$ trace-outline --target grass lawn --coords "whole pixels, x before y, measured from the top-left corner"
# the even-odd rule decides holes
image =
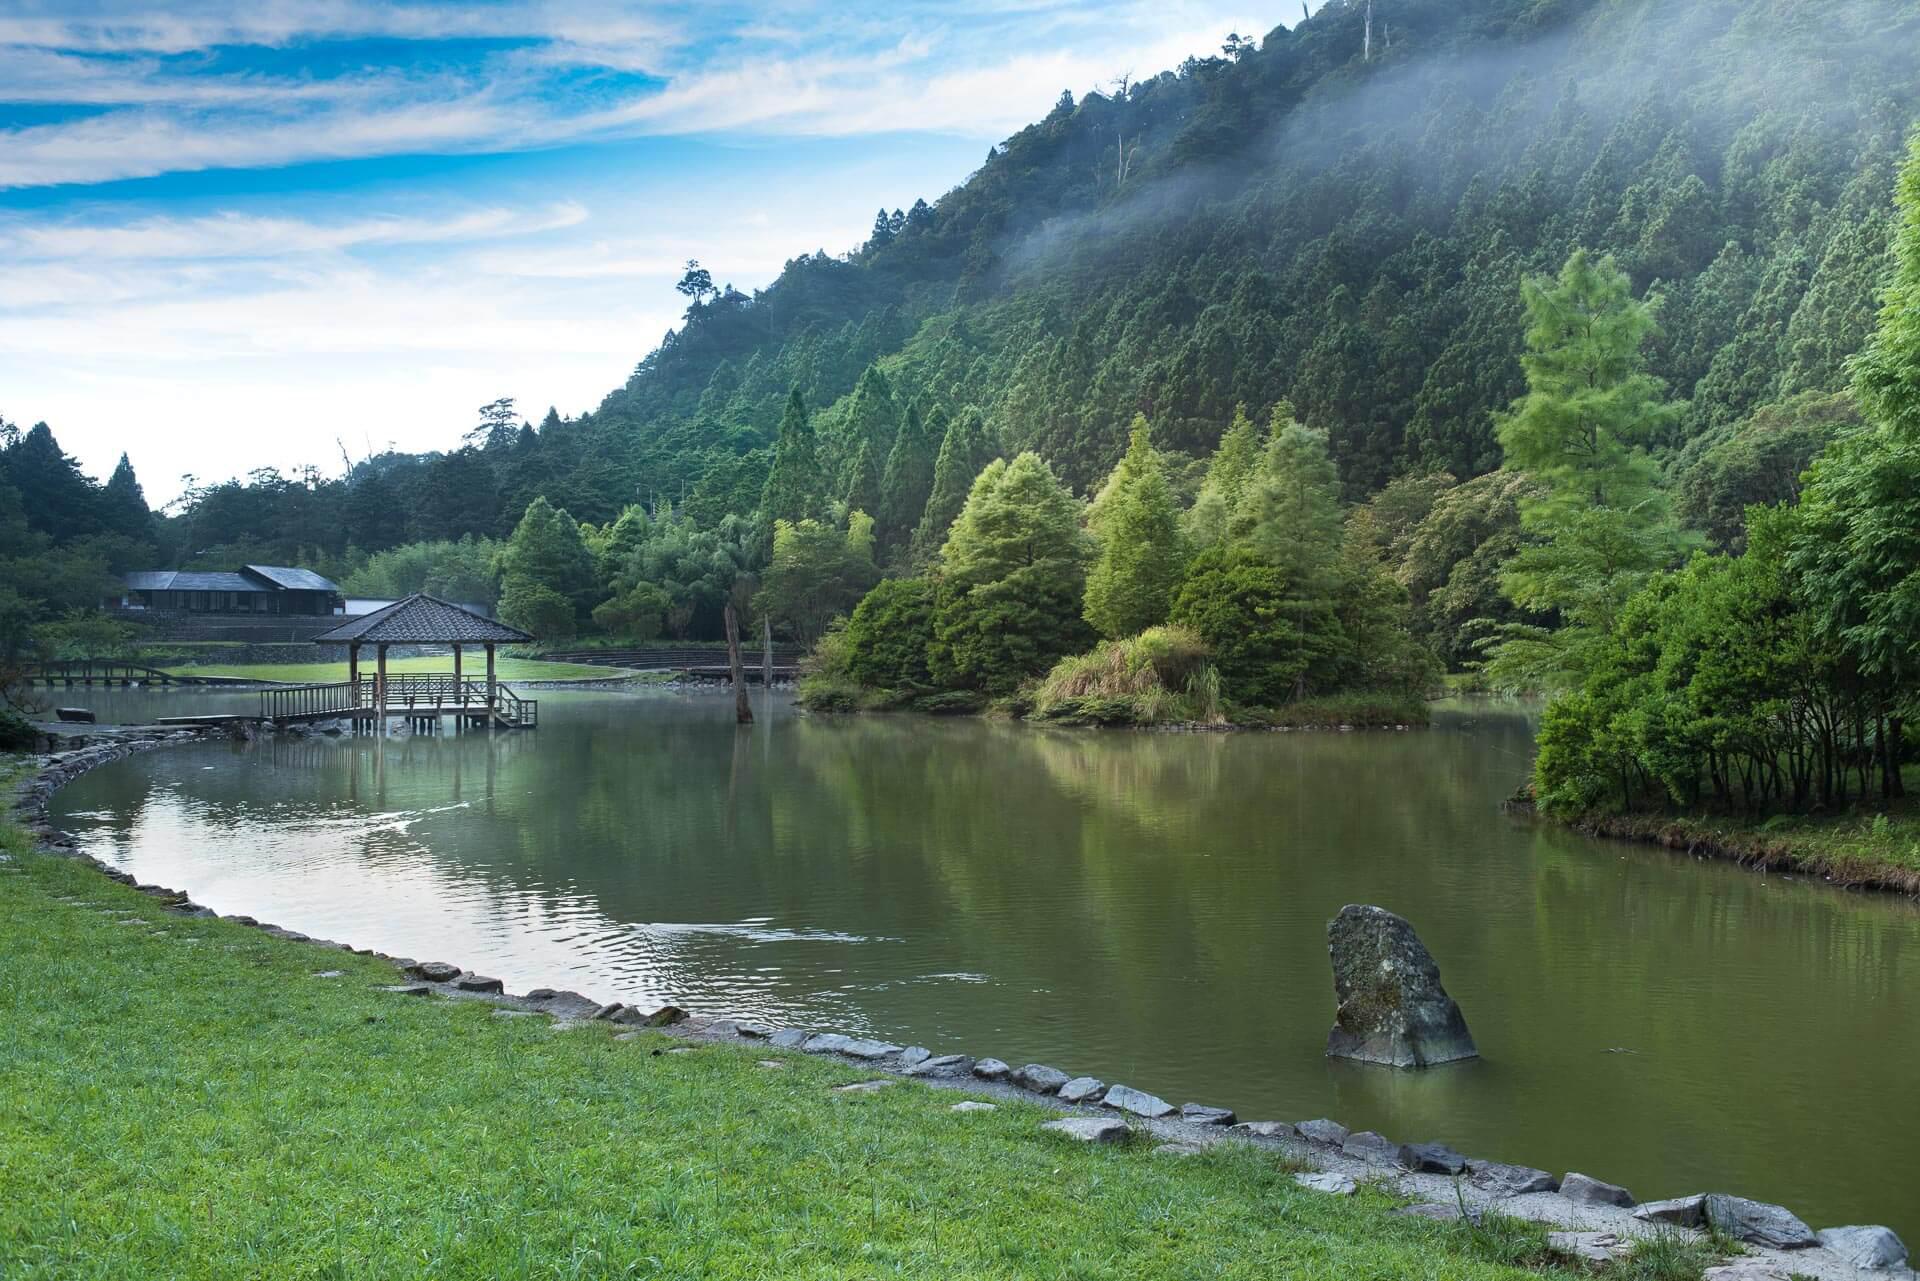
[[[1509,1261],[1541,1258],[1543,1232],[1504,1221],[1480,1228],[1390,1217],[1380,1192],[1341,1199],[1297,1188],[1278,1156],[1233,1143],[1184,1159],[1152,1154],[1150,1142],[1090,1149],[1037,1129],[1050,1113],[1023,1103],[976,1115],[951,1112],[958,1095],[903,1081],[873,1094],[837,1095],[831,1087],[863,1078],[855,1067],[764,1049],[711,1045],[674,1055],[664,1034],[619,1043],[605,1024],[556,1033],[543,1017],[495,1018],[487,1005],[379,992],[397,974],[385,963],[274,939],[238,925],[179,917],[76,862],[29,853],[21,831],[0,828],[0,992],[7,994],[0,1050],[0,1278],[166,1278],[992,1278],[1488,1278],[1524,1276]]]
[[[345,661],[331,662],[267,664],[215,664],[196,666],[174,666],[163,669],[177,675],[235,677],[292,683],[318,683],[346,681],[348,668]],[[495,672],[500,680],[517,681],[579,679],[616,679],[633,674],[623,669],[585,664],[559,663],[513,657],[498,657]],[[452,674],[451,656],[434,656],[389,659],[389,674]],[[470,654],[463,660],[463,674],[472,679],[484,679],[485,665],[483,654]],[[373,657],[363,654],[361,674],[370,678],[374,672]]]

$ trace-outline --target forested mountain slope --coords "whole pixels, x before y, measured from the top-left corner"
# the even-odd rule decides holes
[[[1160,448],[1208,453],[1240,401],[1257,417],[1285,396],[1306,423],[1326,430],[1350,496],[1361,497],[1405,469],[1444,468],[1464,478],[1497,465],[1490,415],[1519,393],[1520,279],[1555,269],[1575,246],[1611,253],[1664,303],[1652,369],[1692,403],[1673,444],[1795,393],[1843,386],[1842,363],[1866,335],[1887,257],[1892,179],[1916,102],[1920,6],[1892,1],[1811,6],[1798,0],[1381,0],[1367,58],[1364,5],[1340,0],[1299,26],[1111,93],[1069,101],[1007,142],[958,190],[885,226],[855,255],[800,257],[764,292],[706,297],[594,414],[549,426],[533,449],[548,492],[583,519],[605,519],[632,497],[691,495],[697,517],[755,506],[768,442],[793,387],[815,408],[829,470],[851,471],[863,439],[884,457],[896,420],[848,398],[869,364],[885,372],[895,405],[979,406],[1009,452],[1032,447],[1083,490],[1119,459],[1133,413],[1145,413]]]
[[[764,291],[702,291],[674,330],[593,413],[525,427],[501,414],[476,442],[427,455],[388,454],[356,463],[345,477],[261,475],[199,489],[161,532],[169,561],[303,560],[350,572],[355,556],[410,542],[504,535],[539,495],[577,519],[607,525],[629,504],[674,508],[706,529],[759,509],[779,423],[796,388],[816,427],[826,495],[873,511],[883,549],[897,549],[919,522],[944,422],[980,414],[982,438],[1009,456],[1031,447],[1083,494],[1122,456],[1134,414],[1146,416],[1156,449],[1197,459],[1212,450],[1241,402],[1257,422],[1281,399],[1328,438],[1348,499],[1365,498],[1397,474],[1442,469],[1464,481],[1499,462],[1490,416],[1520,392],[1521,279],[1555,271],[1575,247],[1611,254],[1662,303],[1650,367],[1692,405],[1663,444],[1703,450],[1755,411],[1801,393],[1843,390],[1842,362],[1865,338],[1888,255],[1892,181],[1903,136],[1920,109],[1920,0],[1375,0],[1370,44],[1364,0],[1334,0],[1305,21],[1141,82],[1071,99],[1003,144],[955,191],[881,220],[856,252],[800,256]],[[1189,496],[1199,471],[1175,467],[1175,483]]]

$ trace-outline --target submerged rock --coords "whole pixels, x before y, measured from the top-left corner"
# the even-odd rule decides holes
[[[1441,986],[1439,968],[1406,919],[1371,905],[1346,905],[1327,929],[1338,1006],[1335,1025],[1329,1033],[1327,1055],[1411,1069],[1478,1056],[1478,1052],[1458,1006]]]

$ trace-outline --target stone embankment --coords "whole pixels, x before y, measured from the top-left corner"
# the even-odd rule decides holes
[[[672,1004],[649,1008],[546,987],[509,995],[502,981],[448,962],[391,957],[238,916],[220,918],[288,940],[385,959],[396,967],[395,982],[384,987],[398,997],[488,1002],[497,1018],[547,1016],[557,1033],[602,1022],[622,1028],[615,1039],[635,1038],[660,1028],[688,1043],[732,1043],[837,1058],[866,1074],[840,1091],[872,1092],[911,1082],[975,1095],[952,1105],[955,1112],[979,1112],[1019,1100],[1061,1113],[1039,1127],[1062,1141],[1150,1145],[1154,1155],[1185,1157],[1224,1141],[1257,1145],[1305,1167],[1294,1179],[1301,1187],[1330,1196],[1354,1195],[1363,1184],[1379,1187],[1406,1202],[1392,1213],[1442,1221],[1473,1220],[1494,1212],[1548,1225],[1552,1248],[1572,1264],[1603,1270],[1626,1259],[1637,1241],[1669,1234],[1698,1239],[1711,1232],[1738,1243],[1744,1252],[1705,1272],[1705,1281],[1856,1281],[1863,1276],[1913,1279],[1906,1248],[1892,1230],[1870,1224],[1814,1230],[1784,1207],[1715,1192],[1641,1203],[1629,1190],[1577,1171],[1562,1174],[1467,1156],[1439,1142],[1404,1142],[1321,1118],[1303,1121],[1240,1121],[1231,1109],[1195,1102],[1176,1105],[1141,1089],[1051,1067],[905,1046],[862,1035],[693,1013]],[[209,735],[207,731],[110,730],[89,734],[44,760],[38,773],[18,786],[19,820],[41,834],[50,852],[84,858],[111,879],[134,885],[134,878],[76,851],[73,842],[46,831],[46,802],[55,789],[85,771],[139,750]],[[204,918],[218,915],[179,891],[156,885],[137,885],[174,911]],[[319,970],[318,979],[344,978],[342,971]],[[760,1066],[777,1071],[784,1063],[770,1056]]]

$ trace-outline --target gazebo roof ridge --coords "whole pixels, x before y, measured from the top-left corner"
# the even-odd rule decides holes
[[[423,593],[414,593],[388,606],[312,637],[312,644],[522,644],[534,641],[532,635],[454,603]]]

